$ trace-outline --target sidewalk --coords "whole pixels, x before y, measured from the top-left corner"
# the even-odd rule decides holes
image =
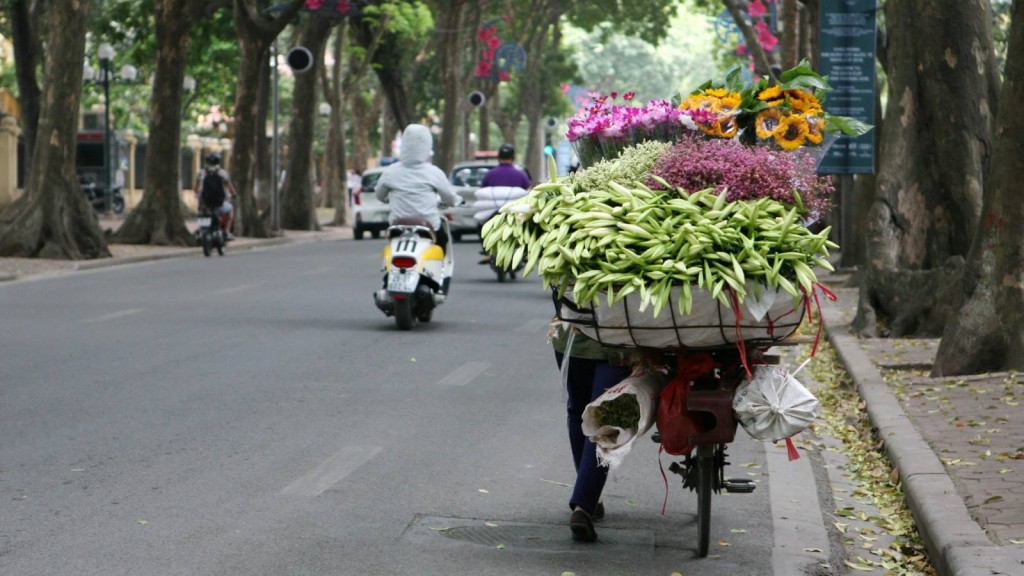
[[[858,289],[843,286],[843,275],[822,278],[836,293],[839,300],[822,304],[826,330],[830,341],[864,399],[871,420],[901,478],[903,490],[932,562],[941,576],[1024,575],[1024,407],[1024,376],[1008,373],[995,373],[966,377],[932,378],[928,376],[940,341],[921,339],[857,339],[848,329],[857,307]]]
[[[40,277],[157,259],[179,257],[203,257],[200,247],[183,247],[121,244],[108,244],[112,257],[89,260],[54,260],[27,258],[0,258],[0,282],[22,280],[32,277]],[[353,238],[351,226],[340,227],[330,226],[331,218],[324,214],[320,214],[321,231],[316,232],[285,230],[278,236],[263,239],[243,237],[237,237],[227,245],[225,254],[258,248],[298,242],[311,242]],[[99,223],[103,230],[116,230],[124,220],[124,215],[102,215]],[[185,221],[188,227],[194,231],[196,223],[194,218]]]

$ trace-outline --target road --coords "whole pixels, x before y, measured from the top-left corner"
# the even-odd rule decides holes
[[[604,497],[609,516],[598,525],[599,544],[575,544],[569,536],[567,499],[574,474],[565,431],[564,394],[545,333],[553,307],[536,278],[499,284],[487,268],[477,265],[476,243],[456,244],[458,264],[451,297],[430,323],[402,333],[372,305],[383,240],[344,241],[276,247],[210,258],[180,258],[0,285],[0,575],[227,575],[614,574],[796,575],[795,565],[816,562],[799,551],[829,546],[819,538],[821,515],[809,462],[786,463],[783,447],[751,440],[740,431],[730,451],[729,475],[755,479],[759,489],[751,494],[715,497],[710,558],[695,559],[695,498],[673,477],[661,478],[671,459],[645,438],[610,480]]]

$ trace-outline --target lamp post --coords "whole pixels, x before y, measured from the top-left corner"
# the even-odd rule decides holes
[[[86,64],[83,75],[85,80],[89,82],[97,82],[102,85],[104,97],[104,144],[103,149],[104,171],[104,195],[105,213],[111,213],[113,206],[112,173],[115,160],[115,153],[111,127],[110,102],[110,84],[114,79],[112,73],[112,62],[114,54],[114,48],[108,43],[101,43],[98,48],[98,55],[100,63],[99,78],[95,77],[97,72]],[[120,72],[120,79],[126,82],[133,82],[137,76],[137,69],[130,65],[125,65]]]

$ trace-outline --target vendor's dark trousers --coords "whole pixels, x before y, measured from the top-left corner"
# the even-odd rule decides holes
[[[577,475],[570,501],[570,507],[581,508],[591,515],[596,509],[608,475],[608,467],[598,465],[596,447],[582,431],[582,414],[587,405],[610,388],[628,377],[631,372],[630,366],[618,366],[610,364],[605,361],[571,358],[567,376],[567,420],[570,443]],[[561,353],[556,352],[556,360],[560,369],[564,360]]]

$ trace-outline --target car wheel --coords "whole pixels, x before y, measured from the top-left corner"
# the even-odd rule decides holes
[[[371,233],[373,239],[379,239],[381,234],[382,233],[378,230],[373,230]]]
[[[364,236],[364,230],[360,227],[357,226],[354,230],[354,239],[357,240],[362,240]]]
[[[452,236],[453,240],[457,242],[461,242],[463,236],[461,232],[452,232]]]

